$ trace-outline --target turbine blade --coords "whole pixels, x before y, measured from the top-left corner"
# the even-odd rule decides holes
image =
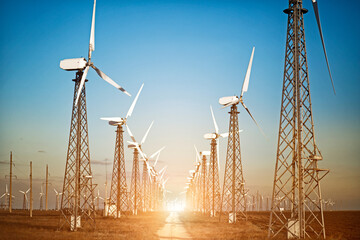
[[[152,126],[154,122],[153,120],[149,127],[142,140],[141,141],[140,145],[142,145],[145,141]]]
[[[92,17],[91,30],[89,46],[89,53],[95,50],[95,42],[94,38],[95,30],[95,16],[96,4],[96,0],[94,0],[93,11]]]
[[[230,132],[228,132],[220,134],[220,136],[224,138],[228,137],[229,133]]]
[[[333,80],[331,73],[329,64],[327,54],[325,45],[322,30],[321,25],[318,8],[317,2],[316,0],[312,0],[312,3],[316,19],[320,35],[322,43],[324,53],[328,70],[332,85],[333,90],[335,95],[336,95],[336,93]]]
[[[201,161],[201,158],[199,153],[195,145],[194,146],[196,153],[196,163],[199,161]]]
[[[132,104],[128,111],[127,116],[126,114],[126,119],[130,116],[131,116],[133,111],[138,98],[142,89],[144,85],[145,84],[142,84]]]
[[[89,66],[87,66],[84,71],[82,75],[82,76],[78,90],[76,99],[75,104],[75,106],[77,106],[80,96],[82,89],[85,83],[86,78],[89,68]]]
[[[130,132],[130,127],[129,129],[128,125],[126,125],[127,131],[133,141],[133,142],[137,142],[136,141],[131,131]]]
[[[146,160],[146,157],[138,145],[136,145],[136,148],[142,157],[142,158]]]
[[[249,110],[243,102],[241,102],[242,105],[248,113],[252,119],[259,129],[264,136],[265,137],[266,137],[265,133],[263,131],[256,121],[252,115]]]
[[[110,84],[123,92],[129,96],[131,96],[127,91],[115,82],[109,77],[99,69],[92,64],[91,66],[97,73],[101,78]]]
[[[166,146],[163,147],[150,156],[150,159],[154,158],[155,156],[160,154],[160,153],[165,147]]]
[[[244,81],[243,83],[242,90],[240,98],[242,97],[244,92],[247,92],[249,83],[250,76],[252,65],[254,53],[255,47],[253,47],[252,52],[248,66]]]
[[[219,129],[214,116],[212,107],[210,104],[210,108],[211,112],[214,125],[215,129],[215,131],[218,135]]]

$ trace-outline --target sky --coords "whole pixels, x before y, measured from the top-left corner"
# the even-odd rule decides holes
[[[289,5],[287,0],[267,1],[183,0],[179,1],[131,0],[116,1],[98,0],[96,13],[94,64],[132,94],[130,98],[100,79],[93,70],[89,71],[86,85],[90,151],[94,179],[103,197],[106,172],[110,183],[112,165],[103,165],[104,160],[113,161],[116,128],[99,119],[113,116],[124,117],[142,82],[144,87],[132,116],[128,120],[128,124],[137,139],[141,139],[150,123],[155,122],[142,149],[150,155],[165,145],[157,169],[167,166],[169,199],[181,197],[189,170],[194,168],[195,154],[194,143],[200,151],[209,150],[210,144],[202,135],[214,131],[209,105],[212,105],[221,132],[228,132],[229,109],[222,109],[217,100],[224,96],[239,95],[252,48],[256,47],[248,92],[244,96],[245,102],[267,136],[265,139],[246,113],[240,108],[241,145],[244,174],[250,192],[260,191],[264,196],[270,196],[273,182],[279,122],[286,35],[287,15],[282,12]],[[38,207],[40,186],[45,180],[45,165],[49,165],[51,188],[62,189],[70,125],[75,72],[64,71],[58,66],[61,59],[87,57],[93,1],[89,0],[19,1],[0,1],[0,152],[0,194],[4,192],[8,180],[10,150],[13,152],[15,166],[13,172],[17,177],[14,181],[15,208],[23,205],[20,190],[28,189],[29,161],[34,163],[34,208]],[[306,41],[316,141],[324,159],[319,167],[330,169],[330,173],[322,182],[323,198],[334,200],[339,209],[360,209],[360,149],[360,93],[359,28],[354,25],[360,18],[351,12],[360,6],[359,1],[318,0],[318,4],[328,56],[337,94],[333,93],[310,0],[303,2],[309,11],[305,16]],[[225,163],[226,140],[220,140],[221,182]],[[132,152],[126,148],[125,153],[128,184],[131,176]],[[51,189],[49,206],[54,207],[55,195]],[[125,133],[125,141],[131,139]]]

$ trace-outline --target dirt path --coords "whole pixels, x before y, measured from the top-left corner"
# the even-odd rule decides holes
[[[165,222],[166,222],[163,228],[160,229],[157,233],[160,239],[191,239],[190,235],[187,232],[183,224],[183,223],[179,218],[179,216],[177,212],[170,212],[170,213]]]

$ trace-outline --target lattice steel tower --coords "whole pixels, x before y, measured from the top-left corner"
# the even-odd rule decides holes
[[[210,161],[208,175],[208,186],[209,204],[209,208],[211,216],[215,216],[216,214],[220,209],[221,198],[220,191],[219,169],[218,162],[217,157],[218,159],[217,152],[217,146],[216,139],[212,139],[211,142]]]
[[[95,228],[95,212],[94,191],[95,185],[92,184],[92,175],[90,163],[89,143],[88,134],[87,114],[86,103],[85,84],[81,91],[78,104],[75,103],[79,86],[82,76],[82,71],[78,71],[74,80],[75,84],[70,132],[65,172],[63,188],[63,192],[61,200],[60,218],[59,227],[61,229],[66,225],[70,226],[70,229],[76,231],[78,227],[83,227],[84,223],[88,223],[91,227]]]
[[[151,191],[150,178],[147,164],[146,159],[144,159],[143,168],[142,178],[143,198],[143,212],[150,210],[151,206]]]
[[[128,199],[126,178],[125,163],[124,152],[123,133],[123,129],[122,125],[118,124],[116,132],[116,139],[114,161],[113,169],[109,201],[108,216],[114,216],[118,218],[122,215],[126,215],[126,213],[129,209]],[[115,204],[116,208],[112,207]]]
[[[221,218],[221,213],[224,212],[229,213],[229,222],[235,222],[237,218],[247,219],[246,208],[246,197],[245,182],[242,165],[241,159],[240,140],[238,117],[237,105],[231,105],[230,117],[229,132],[227,150],[223,190],[222,197],[222,202],[220,210],[220,220]]]
[[[302,7],[302,0],[289,0],[289,9],[283,10],[288,16],[287,36],[282,97],[278,143],[273,190],[268,237],[286,236],[290,238],[325,238],[325,229],[320,185],[320,181],[329,171],[318,167],[318,161],[322,160],[321,154],[316,145],[309,83],[305,37],[304,20],[303,15],[308,11]],[[312,1],[322,41],[323,40],[316,1]],[[325,56],[327,61],[326,51]]]
[[[201,165],[200,191],[200,208],[202,213],[204,213],[208,212],[208,195],[207,188],[208,182],[207,173],[207,169],[206,165],[207,163],[207,159],[205,154],[199,153],[202,154]]]
[[[134,215],[137,215],[138,210],[141,209],[142,204],[141,189],[140,178],[139,159],[139,151],[135,148],[134,147],[133,160],[133,166],[132,170],[131,187],[130,195],[131,199],[131,208],[133,212]]]

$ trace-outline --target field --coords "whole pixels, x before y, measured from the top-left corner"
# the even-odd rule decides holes
[[[104,218],[100,216],[96,218],[96,230],[92,231],[86,228],[75,232],[71,232],[67,230],[57,231],[59,220],[59,213],[55,211],[34,211],[34,215],[32,219],[28,216],[28,212],[20,210],[14,210],[12,214],[4,211],[0,211],[0,239],[85,239],[89,240],[94,239],[159,239],[157,232],[164,227],[166,223],[166,219],[169,214],[168,212],[147,213],[136,216],[131,216],[120,219]],[[193,239],[266,239],[267,233],[267,227],[269,214],[265,212],[249,213],[249,220],[246,222],[239,222],[235,224],[228,224],[224,222],[219,223],[218,218],[210,218],[198,214],[188,213],[180,213],[179,218],[181,222],[175,224],[181,224]],[[328,239],[360,239],[360,211],[336,211],[332,212],[325,212],[325,220]],[[165,239],[180,239],[173,236],[169,236]]]

